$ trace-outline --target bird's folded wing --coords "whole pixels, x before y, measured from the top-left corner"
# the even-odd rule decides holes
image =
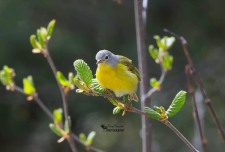
[[[132,64],[132,60],[126,57],[119,55],[116,56],[119,58],[119,63],[120,63],[128,67],[128,70],[135,74],[138,78],[139,82],[140,80],[140,75],[138,69]]]

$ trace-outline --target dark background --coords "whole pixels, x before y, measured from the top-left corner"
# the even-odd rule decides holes
[[[131,58],[136,66],[137,64],[136,41],[133,1],[125,0],[120,6],[112,0],[14,0],[0,0],[0,66],[7,65],[15,69],[17,75],[15,79],[17,85],[22,86],[22,78],[32,74],[39,96],[51,110],[62,107],[61,97],[54,77],[45,59],[40,55],[32,54],[28,36],[35,33],[37,28],[47,25],[50,20],[56,19],[56,26],[49,47],[53,59],[58,69],[65,74],[71,71],[75,73],[73,66],[74,60],[81,58],[89,64],[94,73],[96,66],[95,55],[98,50],[106,49]],[[221,0],[166,0],[150,0],[148,5],[147,32],[148,44],[154,44],[153,35],[168,35],[163,32],[163,28],[167,28],[185,37],[189,41],[191,55],[196,65],[198,71],[204,82],[205,87],[223,127],[225,129],[225,117],[224,106],[225,92],[224,69],[225,63],[224,59],[225,21],[225,1]],[[72,131],[78,135],[82,132],[86,134],[93,130],[97,133],[93,145],[106,151],[115,152],[131,151],[136,152],[141,152],[141,139],[140,135],[141,123],[141,116],[129,112],[123,117],[119,115],[112,115],[113,106],[106,99],[82,95],[71,92],[69,98],[69,108],[72,121]],[[0,85],[0,151],[7,152],[19,151],[24,152],[33,152],[70,151],[67,142],[57,144],[57,138],[48,127],[50,121],[47,117],[35,103],[26,101],[26,97],[18,93],[4,91],[4,86]],[[152,105],[161,105],[168,107],[176,93],[181,89],[186,90],[186,79],[184,73],[184,68],[186,61],[180,43],[177,41],[170,51],[174,58],[173,70],[167,75],[161,92],[154,94]],[[182,151],[190,151],[172,131],[162,124],[153,120],[153,147],[155,152]],[[183,134],[189,141],[193,142],[195,136],[194,123],[192,117],[192,109],[189,96],[183,108],[171,121]],[[205,106],[197,93],[204,119],[204,125],[210,151],[223,152],[225,147]],[[102,123],[111,125],[118,124],[123,125],[125,130],[123,133],[104,133],[101,127]],[[148,55],[150,76],[159,78],[160,74],[160,68]],[[83,147],[77,144],[80,151],[84,151]],[[134,105],[139,108],[139,102]]]

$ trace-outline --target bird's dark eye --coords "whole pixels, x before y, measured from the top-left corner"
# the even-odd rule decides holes
[[[109,58],[109,56],[107,54],[105,57],[105,60],[108,60]]]

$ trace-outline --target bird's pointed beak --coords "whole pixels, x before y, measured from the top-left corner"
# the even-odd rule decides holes
[[[97,60],[96,64],[102,63],[104,61],[102,60]]]

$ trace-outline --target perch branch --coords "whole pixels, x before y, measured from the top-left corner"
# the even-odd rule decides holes
[[[126,106],[126,104],[123,100],[123,99],[116,97],[114,93],[111,92],[111,93],[100,94],[100,93],[92,91],[93,92],[88,93],[89,95],[96,96],[96,95],[101,96],[105,98],[110,98],[115,100],[123,104],[125,104],[124,110],[128,112],[130,112],[138,114],[143,116],[144,117],[149,117],[149,115],[148,115],[144,112],[143,111],[136,108],[131,105]],[[183,142],[187,145],[190,150],[194,152],[198,152],[198,150],[196,150],[192,144],[179,132],[167,119],[165,120],[158,120],[170,128]]]

